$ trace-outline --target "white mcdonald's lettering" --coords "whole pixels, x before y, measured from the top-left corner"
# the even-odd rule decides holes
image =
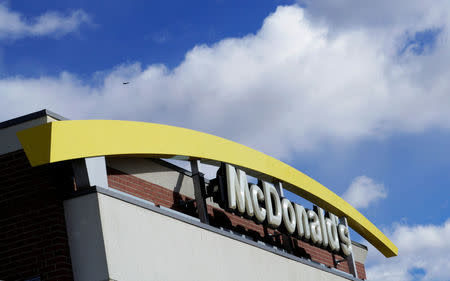
[[[327,247],[336,252],[342,251],[343,255],[350,255],[352,251],[348,227],[344,224],[340,224],[336,215],[329,213],[327,218],[324,210],[317,207],[318,213],[312,210],[308,210],[298,204],[293,203],[286,198],[281,199],[273,184],[262,181],[262,189],[257,185],[253,184],[249,185],[247,179],[246,173],[226,163],[226,171],[228,202],[228,208],[241,214],[253,218],[260,223],[265,223],[270,227],[275,229],[283,225],[287,233],[311,241],[320,246]]]
[[[229,200],[228,208],[235,210],[237,208],[240,213],[244,213],[246,211],[248,216],[252,217],[254,214],[253,205],[250,199],[250,195],[247,178],[245,172],[238,170],[237,171],[230,165],[226,165],[227,188]]]

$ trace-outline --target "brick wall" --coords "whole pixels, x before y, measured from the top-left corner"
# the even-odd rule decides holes
[[[365,268],[364,264],[357,262],[356,261],[356,266],[358,277],[361,279],[367,279],[366,275]]]
[[[71,263],[66,230],[62,197],[62,193],[65,188],[74,187],[71,183],[70,170],[65,164],[49,165],[31,168],[23,150],[0,155],[0,280],[26,280],[38,276],[43,280],[73,280]]]
[[[228,229],[244,234],[251,237],[256,241],[263,241],[281,248],[287,249],[296,256],[307,258],[330,267],[334,267],[345,272],[349,272],[348,262],[342,262],[335,266],[333,260],[339,260],[343,259],[340,255],[335,255],[324,249],[314,246],[299,239],[286,237],[282,235],[278,236],[271,236],[276,232],[252,221],[208,205],[208,211],[210,218],[210,224],[217,227],[221,226]],[[108,180],[109,186],[116,189],[152,202],[158,205],[174,209],[197,217],[194,208],[181,207],[179,203],[180,199],[185,201],[192,199],[172,191],[160,186],[114,169],[108,167]],[[356,263],[359,278],[366,279],[364,264]]]

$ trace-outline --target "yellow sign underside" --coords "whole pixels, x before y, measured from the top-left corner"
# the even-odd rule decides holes
[[[32,166],[35,166],[67,160],[98,156],[115,156],[137,155],[147,157],[158,157],[185,156],[195,159],[213,160],[227,163],[260,173],[267,178],[280,180],[286,189],[339,216],[346,216],[350,226],[383,254],[387,257],[398,255],[398,249],[379,229],[347,202],[316,181],[290,166],[274,158],[240,144],[212,135],[188,129],[164,125],[140,122],[104,120],[76,120],[74,121],[60,121],[49,123],[25,130],[17,133],[19,139]]]

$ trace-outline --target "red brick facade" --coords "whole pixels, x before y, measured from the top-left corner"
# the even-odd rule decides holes
[[[208,206],[208,212],[210,216],[210,224],[214,226],[222,226],[229,229],[252,237],[256,240],[264,241],[282,248],[290,247],[291,251],[297,256],[307,258],[330,267],[334,267],[345,272],[349,272],[347,261],[339,263],[337,266],[334,265],[333,254],[326,250],[314,246],[296,238],[289,238],[286,236],[278,236],[270,237],[274,231],[252,221],[224,211],[220,209]],[[180,199],[185,201],[191,199],[178,193],[128,174],[112,169],[108,169],[108,180],[109,186],[119,190],[152,202],[158,205],[178,210],[186,213],[190,211],[179,204]],[[356,263],[359,279],[366,279],[364,264]],[[342,256],[334,255],[334,260],[343,260]],[[197,215],[191,211],[191,215]],[[287,239],[282,242],[283,237]]]
[[[61,191],[70,186],[70,182],[64,182],[64,165],[56,165],[31,168],[23,151],[17,151],[0,156],[0,280],[25,280],[35,277],[39,277],[43,280],[72,280],[72,270],[64,214],[63,203]]]

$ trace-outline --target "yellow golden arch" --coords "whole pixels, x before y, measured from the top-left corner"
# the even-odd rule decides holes
[[[240,144],[212,135],[188,129],[164,125],[140,122],[104,120],[76,120],[74,121],[57,121],[31,128],[17,133],[19,139],[32,166],[73,159],[98,156],[128,155],[167,158],[177,156],[183,156],[187,158],[213,162],[224,162],[237,166],[262,179],[273,181],[277,180],[283,183],[284,188],[339,216],[346,216],[350,226],[383,254],[387,257],[397,256],[398,248],[374,225],[351,205],[334,193],[316,181],[290,166],[274,158]]]

